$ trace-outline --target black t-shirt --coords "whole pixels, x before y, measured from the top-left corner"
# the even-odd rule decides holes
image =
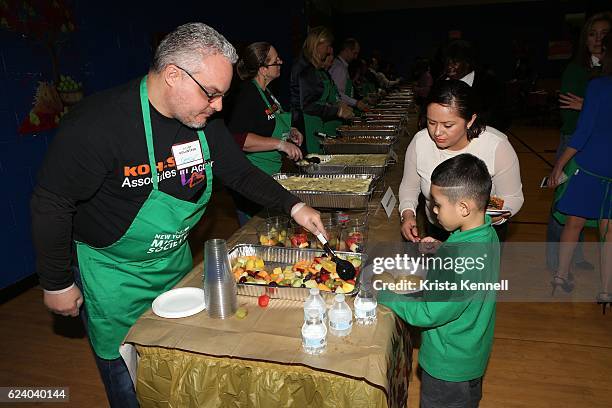
[[[227,125],[230,131],[236,134],[250,132],[262,136],[272,136],[276,124],[275,117],[280,108],[267,88],[264,92],[271,106],[269,108],[261,96],[253,81],[245,81],[240,84],[236,94],[232,96],[230,103],[230,107],[227,119]]]
[[[121,86],[89,97],[80,103],[64,118],[44,160],[32,200],[33,236],[37,254],[37,268],[42,286],[50,291],[70,286],[72,280],[69,270],[72,257],[72,239],[97,247],[103,247],[114,243],[126,232],[152,189],[150,170],[139,95],[139,79]],[[264,206],[288,211],[299,200],[250,163],[237,147],[222,120],[212,120],[204,129],[209,147],[214,176],[230,187]],[[160,190],[182,200],[198,201],[208,182],[201,164],[180,171],[176,168],[171,149],[173,145],[198,140],[196,131],[160,114],[150,105],[154,147]]]

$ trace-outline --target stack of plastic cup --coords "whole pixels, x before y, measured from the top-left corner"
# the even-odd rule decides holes
[[[226,241],[219,239],[212,239],[205,242],[204,255],[204,284],[205,300],[208,316],[212,318],[218,318],[223,319],[228,318],[234,315],[237,309],[237,288],[235,280],[231,272],[231,268],[228,256]]]

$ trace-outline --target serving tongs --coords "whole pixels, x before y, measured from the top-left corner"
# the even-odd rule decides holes
[[[326,238],[322,234],[321,232],[318,232],[316,236],[322,244],[325,251],[331,258],[331,259],[336,265],[336,272],[342,280],[347,280],[354,279],[356,272],[355,268],[352,263],[346,260],[339,258],[331,248]]]

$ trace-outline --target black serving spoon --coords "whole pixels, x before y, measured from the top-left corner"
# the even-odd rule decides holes
[[[303,160],[307,162],[315,164],[319,164],[321,163],[321,159],[320,158],[315,156],[316,157],[304,157]]]
[[[323,248],[327,254],[331,256],[331,260],[336,264],[336,272],[342,280],[347,280],[354,279],[356,272],[355,268],[352,263],[346,260],[339,258],[331,248],[325,238],[319,231],[316,236],[323,245]]]

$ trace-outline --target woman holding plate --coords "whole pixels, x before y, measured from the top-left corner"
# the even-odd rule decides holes
[[[432,88],[426,106],[427,127],[416,134],[407,149],[403,177],[399,191],[399,207],[402,223],[401,232],[406,239],[413,242],[419,242],[420,236],[416,221],[416,211],[420,192],[424,195],[426,202],[426,211],[428,220],[426,234],[440,240],[445,240],[449,234],[438,226],[435,214],[431,211],[430,178],[433,170],[437,165],[450,158],[463,153],[471,153],[485,162],[491,175],[493,185],[491,195],[501,208],[486,211],[491,216],[500,240],[504,241],[507,230],[506,220],[519,211],[524,201],[518,158],[506,135],[493,128],[487,127],[481,122],[475,109],[475,97],[471,88],[460,80],[441,81]]]

